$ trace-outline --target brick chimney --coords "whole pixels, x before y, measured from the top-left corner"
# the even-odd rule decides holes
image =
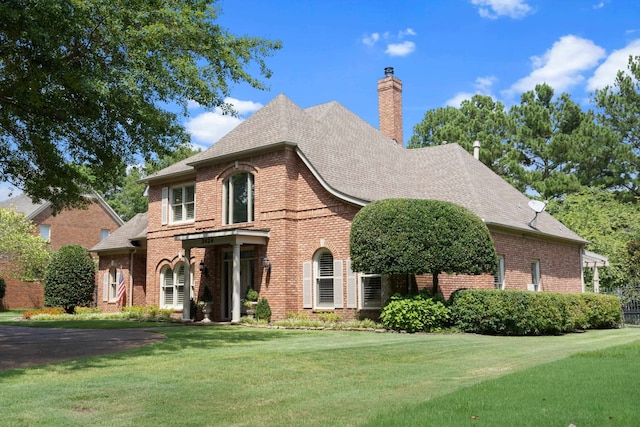
[[[402,111],[402,83],[398,78],[394,77],[394,71],[393,67],[387,67],[384,69],[385,77],[378,81],[379,109],[379,115],[380,131],[389,137],[395,140],[398,145],[403,146]]]

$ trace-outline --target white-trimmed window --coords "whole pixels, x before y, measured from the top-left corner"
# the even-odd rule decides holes
[[[160,303],[162,308],[177,309],[182,309],[184,300],[185,268],[185,264],[181,261],[172,270],[170,266],[165,266],[161,271],[161,301]],[[193,266],[191,266],[190,282],[191,284],[191,291],[190,295],[194,296]]]
[[[536,291],[540,291],[540,261],[536,259],[531,261],[531,283],[529,286],[529,290]]]
[[[382,289],[383,285],[382,280],[382,276],[377,274],[360,274],[360,281],[361,309],[378,309],[382,308],[382,301],[383,293]]]
[[[51,231],[51,226],[42,224],[39,226],[40,236],[40,237],[47,241],[48,242],[50,241]]]
[[[100,241],[104,240],[110,236],[110,230],[106,229],[101,229],[100,234]]]
[[[170,190],[170,202],[171,222],[176,223],[188,221],[193,221],[195,218],[195,185],[193,184],[176,187],[172,187]]]
[[[314,261],[315,283],[315,307],[322,308],[334,308],[334,260],[331,252],[327,250],[324,250],[317,253]]]
[[[117,270],[115,267],[111,267],[109,271],[109,301],[112,302],[116,301],[117,297],[117,291],[118,283],[117,274]]]
[[[254,222],[254,176],[250,173],[243,172],[231,176],[224,181],[223,188],[223,208],[224,216],[223,221],[225,225],[250,222]]]
[[[504,260],[504,256],[502,255],[498,255],[498,264],[496,273],[494,276],[494,287],[501,290],[504,289],[505,267]]]

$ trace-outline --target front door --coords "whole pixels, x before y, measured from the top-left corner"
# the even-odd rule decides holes
[[[225,251],[223,254],[222,300],[221,309],[221,318],[224,320],[230,320],[231,318],[233,283],[233,251]],[[244,298],[248,289],[253,287],[254,281],[254,251],[250,249],[240,251],[240,280],[241,288],[240,292],[241,298]],[[241,305],[242,312],[244,312],[244,306]]]

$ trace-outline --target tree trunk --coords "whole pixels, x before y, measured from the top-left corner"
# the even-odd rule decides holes
[[[433,273],[432,275],[433,279],[432,294],[434,296],[436,295],[439,290],[438,287],[438,273]]]

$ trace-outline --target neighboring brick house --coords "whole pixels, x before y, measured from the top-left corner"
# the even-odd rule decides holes
[[[123,221],[109,205],[97,194],[86,196],[91,202],[86,209],[69,209],[61,211],[54,217],[50,201],[34,204],[28,196],[22,194],[0,202],[0,208],[11,208],[22,214],[36,225],[35,233],[50,242],[50,248],[54,251],[63,246],[74,244],[90,249],[122,225]],[[4,278],[7,284],[6,294],[2,302],[2,307],[6,309],[42,307],[44,302],[43,287],[41,283],[33,282],[22,282],[6,274]]]
[[[581,259],[585,241],[545,212],[536,215],[528,206],[529,199],[456,144],[408,150],[401,147],[401,82],[388,69],[378,85],[382,131],[378,131],[335,101],[302,110],[283,94],[278,96],[204,152],[147,177],[149,204],[146,243],[146,303],[182,311],[185,319],[188,315],[188,297],[195,293],[197,299],[206,285],[214,296],[211,319],[238,321],[242,313],[241,299],[250,286],[268,299],[275,319],[283,318],[290,312],[336,311],[348,319],[360,315],[376,315],[390,292],[431,285],[431,277],[388,277],[351,271],[349,255],[349,235],[353,216],[365,205],[378,199],[402,197],[447,200],[470,209],[487,223],[500,258],[500,272],[495,276],[440,276],[440,288],[445,297],[458,288],[494,288],[572,292],[583,291]],[[122,259],[123,269],[128,275],[124,252],[112,245],[109,253],[97,249],[103,274]],[[114,303],[102,304],[115,310]]]

